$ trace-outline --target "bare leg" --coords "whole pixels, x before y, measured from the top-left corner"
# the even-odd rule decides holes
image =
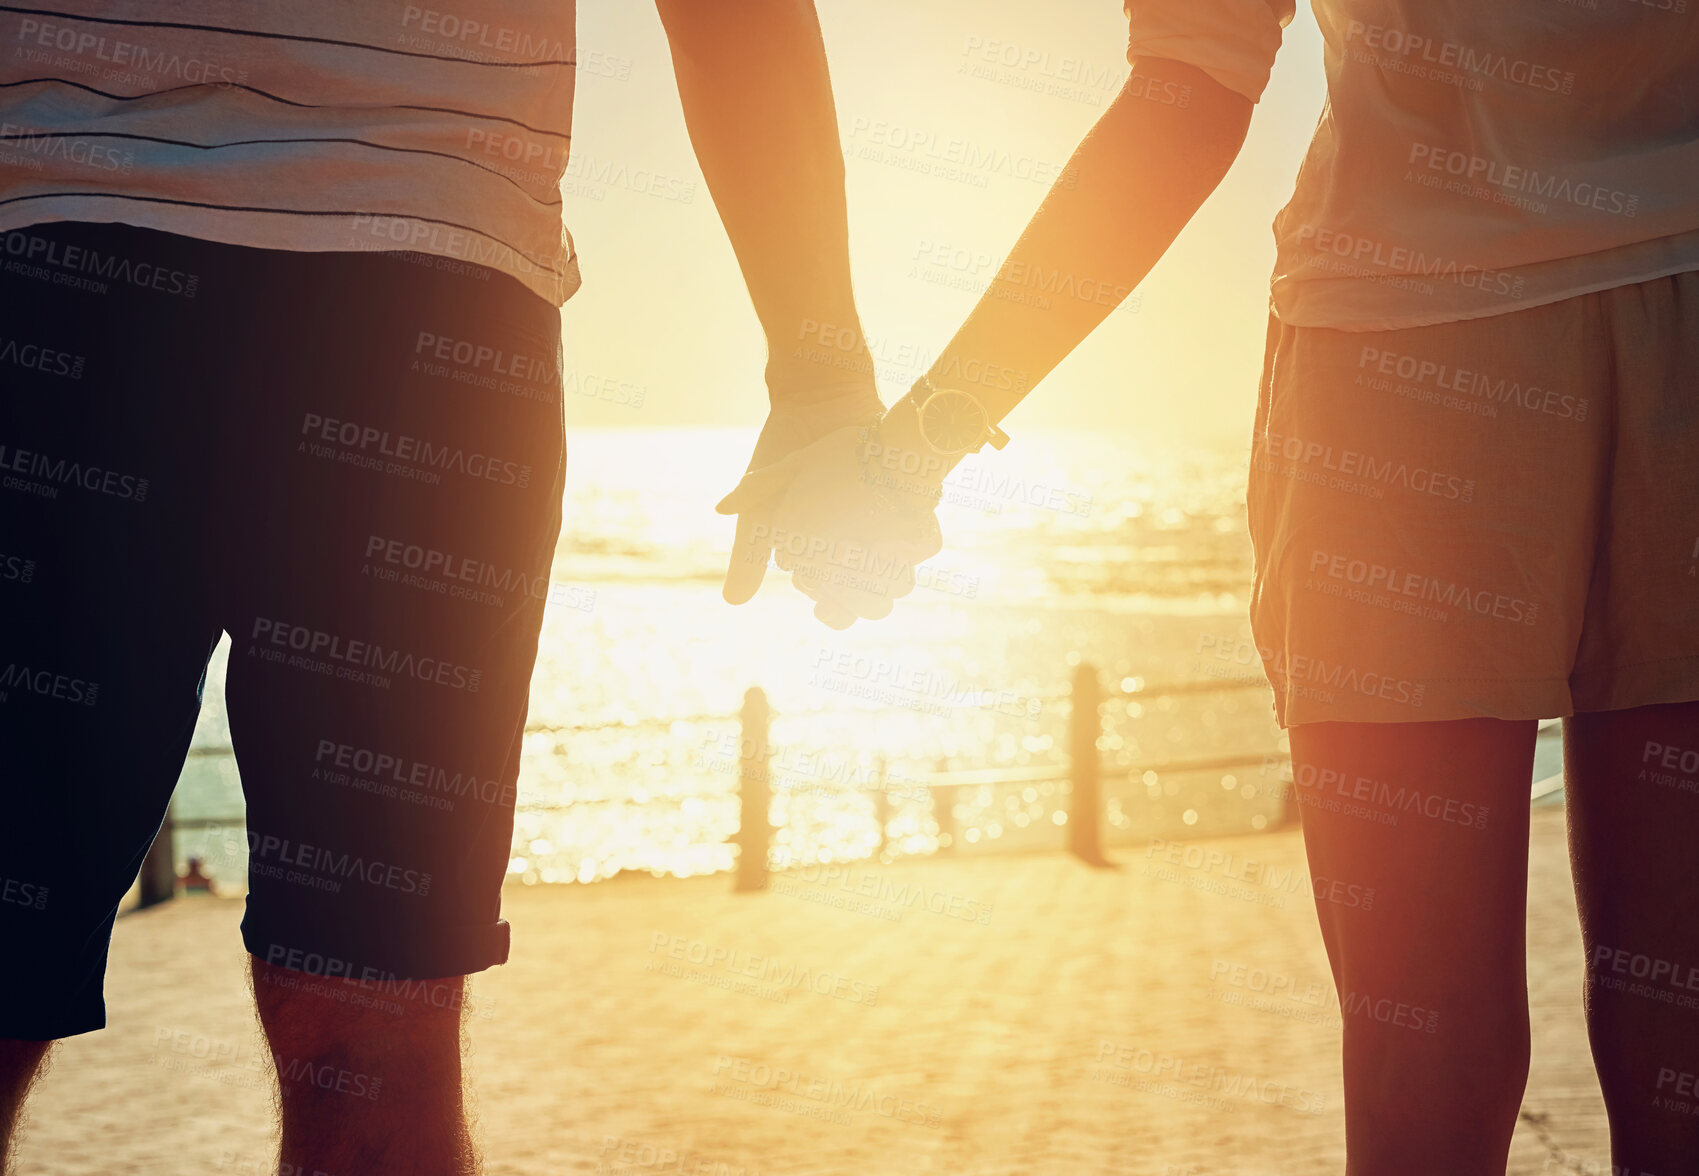
[[[1662,1175],[1699,1171],[1699,1117],[1695,1113],[1699,1065],[1699,702],[1576,715],[1565,724],[1565,749],[1571,853],[1588,962],[1586,997],[1589,1037],[1610,1120],[1613,1166],[1626,1172]]]
[[[1291,729],[1294,773],[1318,914],[1342,1005],[1348,1176],[1502,1176],[1527,1076],[1529,1043],[1525,958],[1529,790],[1536,723],[1473,719],[1419,724],[1308,724]]]
[[[30,1087],[42,1071],[44,1061],[53,1042],[10,1039],[0,1039],[0,1176],[7,1172],[13,1135],[22,1117],[22,1109]]]
[[[474,1176],[479,1166],[466,1118],[462,1077],[461,1046],[463,977],[378,984],[314,977],[251,959],[256,1005],[278,1070],[282,1126],[281,1158],[284,1171],[323,1172],[338,1176]]]

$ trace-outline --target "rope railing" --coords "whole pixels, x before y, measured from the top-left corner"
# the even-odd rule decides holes
[[[903,782],[902,789],[929,793],[941,848],[954,848],[954,808],[963,789],[1067,783],[1060,824],[1066,850],[1087,863],[1102,865],[1103,767],[1097,746],[1104,729],[1102,707],[1108,701],[1205,694],[1267,686],[1266,682],[1243,678],[1146,684],[1141,678],[1126,678],[1105,690],[1094,666],[1080,661],[1066,693],[1037,696],[1041,701],[1069,703],[1068,761],[1009,768],[970,768],[930,773],[924,782]],[[738,832],[729,840],[738,848],[735,884],[740,891],[765,889],[772,829],[766,818],[774,788],[774,775],[768,765],[772,714],[764,692],[757,686],[747,691],[741,711],[589,723],[527,726],[525,735],[668,727],[678,724],[739,722],[740,728],[737,800],[741,811]],[[141,873],[143,906],[169,898],[175,881],[172,831],[243,825],[244,816],[178,818],[168,814]],[[1285,761],[1286,752],[1179,759],[1113,767],[1112,775],[1125,778],[1220,770]],[[843,786],[843,792],[865,792],[874,797],[880,828],[880,850],[885,849],[890,799],[881,762],[879,787]],[[629,798],[608,796],[550,803],[526,803],[526,811],[561,811],[593,804],[630,803]],[[649,795],[642,804],[681,803],[693,799],[729,799],[724,792]],[[225,744],[191,746],[189,756],[230,756],[234,750]],[[863,708],[870,713],[909,709],[896,704]]]

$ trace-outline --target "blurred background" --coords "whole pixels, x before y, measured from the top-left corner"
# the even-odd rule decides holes
[[[682,876],[731,868],[737,822],[738,708],[747,687],[763,687],[772,707],[775,850],[791,861],[852,860],[880,852],[879,819],[889,823],[883,855],[1057,846],[1066,817],[1067,693],[1072,667],[1084,654],[1104,676],[1105,838],[1257,831],[1280,819],[1277,770],[1188,770],[1187,759],[1275,755],[1282,749],[1244,619],[1250,568],[1243,505],[1246,455],[1264,334],[1273,216],[1287,196],[1323,98],[1318,35],[1307,11],[1296,20],[1238,166],[1146,283],[1004,423],[1018,440],[957,470],[940,513],[947,544],[891,619],[838,634],[823,628],[776,570],[756,602],[733,610],[717,592],[732,529],[711,507],[737,480],[766,409],[764,342],[685,133],[663,32],[651,5],[584,0],[572,160],[563,187],[566,220],[580,251],[585,286],[563,309],[569,461],[565,518],[533,691],[510,880],[523,884],[589,883],[629,870]],[[1117,3],[821,2],[846,157],[855,281],[883,397],[890,403],[924,372],[985,287],[1059,168],[1123,83],[1126,23]],[[197,855],[226,894],[243,886],[242,798],[221,704],[225,642],[175,805],[178,863]],[[993,770],[1023,778],[934,796],[915,786],[945,773]]]

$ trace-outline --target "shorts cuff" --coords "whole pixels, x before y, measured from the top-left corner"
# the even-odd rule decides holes
[[[251,910],[242,923],[243,942],[249,953],[265,963],[315,976],[374,980],[391,979],[424,980],[468,975],[508,962],[512,928],[505,920],[449,931],[437,928],[409,937],[405,931],[354,935],[322,927],[293,927],[283,923],[255,918]]]
[[[28,1041],[51,1041],[75,1036],[106,1028],[107,1020],[103,991],[98,983],[90,995],[74,994],[68,999],[62,986],[55,986],[51,991],[38,988],[27,990],[16,984],[0,984],[0,1038]]]
[[[1683,656],[1595,670],[1576,671],[1571,679],[1575,712],[1596,712],[1622,710],[1643,706],[1675,704],[1699,701],[1699,656]]]
[[[1510,721],[1564,717],[1574,712],[1569,681],[1559,678],[1518,680],[1494,679],[1434,680],[1399,682],[1400,689],[1389,697],[1374,693],[1301,685],[1275,686],[1275,714],[1281,728],[1320,722],[1347,722],[1393,724],[1453,721],[1472,718],[1491,718]]]

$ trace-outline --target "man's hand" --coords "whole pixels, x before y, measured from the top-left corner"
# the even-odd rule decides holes
[[[858,618],[877,619],[889,614],[895,600],[913,590],[915,566],[939,552],[941,540],[932,507],[937,499],[893,492],[871,473],[870,455],[879,451],[874,428],[846,425],[771,463],[753,468],[717,509],[722,513],[739,515],[738,533],[726,579],[726,600],[741,604],[759,587],[769,558],[793,574],[793,583],[816,602],[815,616],[833,628],[845,629]]]

